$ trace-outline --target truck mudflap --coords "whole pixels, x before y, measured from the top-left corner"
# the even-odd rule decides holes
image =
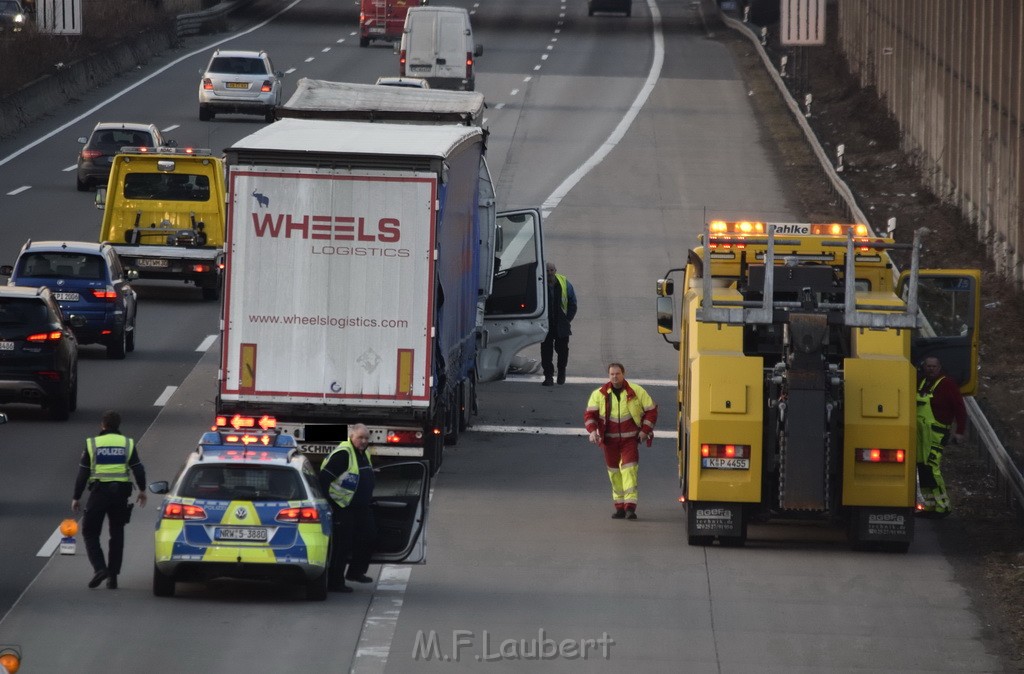
[[[740,542],[746,538],[746,529],[742,503],[713,502],[696,502],[692,501],[687,504],[687,530],[690,545],[707,545],[715,538],[734,540]]]
[[[905,548],[913,540],[914,530],[914,513],[912,508],[886,507],[856,507],[852,509],[850,526],[851,534],[854,543],[867,544],[876,543],[893,544],[897,547]]]

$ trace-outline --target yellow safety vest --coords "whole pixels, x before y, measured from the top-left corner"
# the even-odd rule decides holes
[[[129,463],[134,452],[134,440],[119,434],[106,434],[87,439],[87,449],[90,460],[90,480],[102,482],[130,482],[129,471]]]
[[[329,485],[329,496],[339,507],[344,508],[350,504],[358,488],[360,474],[356,454],[356,450],[349,440],[345,440],[325,458],[320,467],[322,472],[330,460],[337,452],[348,452],[348,466],[346,471],[331,481]],[[368,450],[366,454],[368,463],[373,466]]]
[[[560,296],[560,301],[562,312],[568,316],[568,286],[567,277],[564,275],[556,273],[555,278],[559,284],[561,289]]]

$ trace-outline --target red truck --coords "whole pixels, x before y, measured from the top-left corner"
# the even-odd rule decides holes
[[[406,15],[409,8],[427,5],[427,0],[361,0],[360,23],[360,47],[367,47],[372,39],[381,40],[396,41],[401,38]]]

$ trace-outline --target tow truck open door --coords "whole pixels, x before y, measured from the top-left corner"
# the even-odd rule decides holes
[[[925,318],[923,328],[912,338],[911,355],[913,364],[918,367],[925,358],[932,356],[938,357],[945,372],[960,384],[960,390],[965,395],[973,395],[977,387],[978,350],[980,327],[980,270],[933,270],[927,269],[919,271],[918,292],[918,305]],[[907,299],[909,272],[901,272],[898,289],[900,296]]]
[[[429,473],[426,463],[418,461],[386,464],[375,468],[375,486],[371,504],[378,533],[375,551],[371,559],[372,563],[391,564],[421,564],[426,562],[426,527],[429,485]]]
[[[547,332],[547,299],[541,216],[538,209],[497,212],[497,238],[494,248],[495,263],[492,288],[484,309],[484,326],[477,363],[478,380],[484,382],[503,379],[515,355],[523,348],[542,341]]]

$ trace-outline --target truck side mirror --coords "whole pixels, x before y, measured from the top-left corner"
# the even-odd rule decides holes
[[[105,208],[105,204],[107,191],[106,188],[99,187],[101,188],[97,188],[94,200],[95,205],[97,209],[102,210]]]
[[[474,56],[478,57],[483,55],[483,48],[481,44],[476,44],[474,48]]]
[[[672,334],[674,327],[673,304],[671,297],[658,297],[656,301],[657,323],[658,333],[663,335]]]
[[[13,265],[4,265],[0,267],[0,275],[5,276],[11,276],[13,273]]]

